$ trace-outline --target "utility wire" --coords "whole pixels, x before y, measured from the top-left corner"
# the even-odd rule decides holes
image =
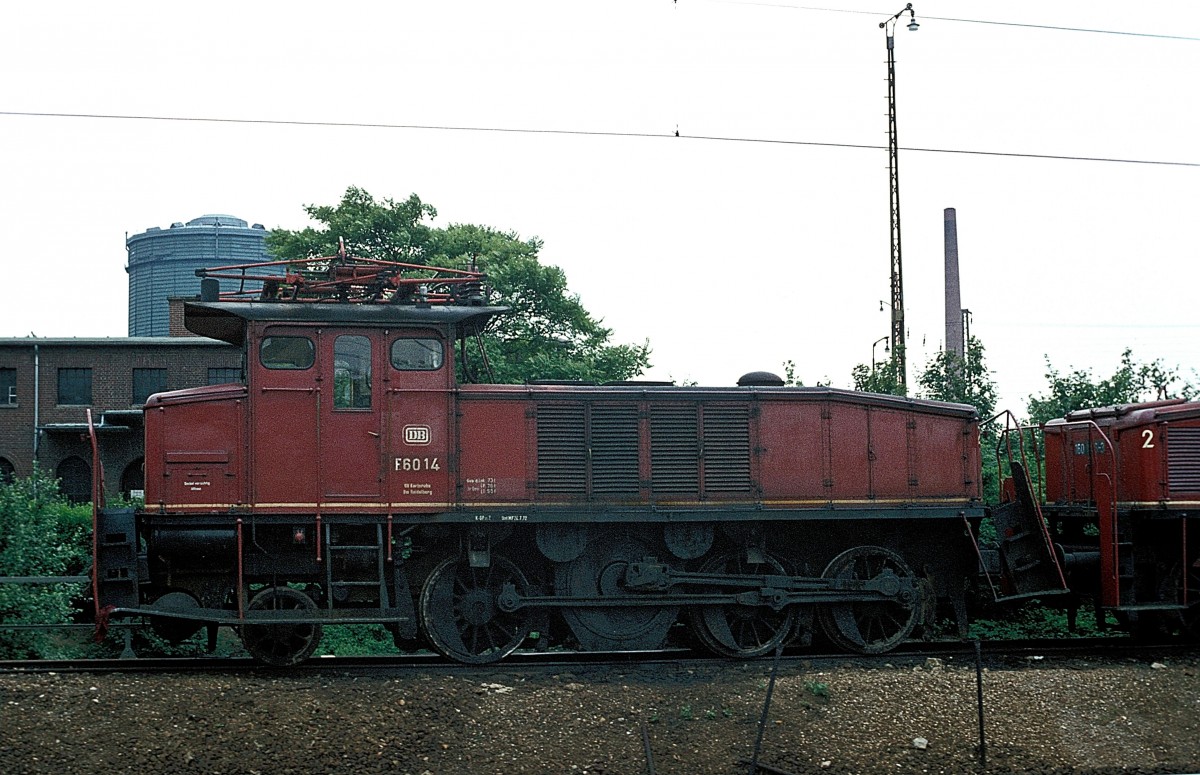
[[[0,116],[23,117],[209,123],[251,125],[441,131],[623,138],[672,139],[718,142],[767,144],[875,150],[886,150],[887,146],[879,145],[711,135],[685,135],[678,133],[638,132],[441,125],[403,124],[360,122],[166,116],[13,111],[0,111]],[[991,156],[1001,157],[1187,167],[1200,167],[1200,162],[1192,162],[1009,152],[963,149],[912,147],[902,146],[900,150],[912,152]]]
[[[932,16],[922,14],[919,19],[946,21],[962,23],[987,24],[1003,26],[1087,33],[1131,36],[1184,41],[1200,41],[1200,37],[1135,32],[1123,30],[1113,30],[998,21]],[[735,5],[758,6],[822,12],[873,16],[879,18],[884,15],[878,12],[872,11],[806,6],[762,0],[710,0],[708,1]]]
[[[1142,37],[1160,39],[1200,42],[1200,37],[1183,36],[1152,33],[1142,33],[1129,31],[1071,27],[1011,22],[995,21],[947,17],[923,16],[922,19],[940,20],[953,22],[983,24],[1062,31]]]

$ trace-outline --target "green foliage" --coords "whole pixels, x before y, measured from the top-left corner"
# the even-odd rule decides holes
[[[1077,620],[1075,633],[1069,632],[1066,609],[1046,606],[1035,600],[1014,609],[1005,607],[996,618],[981,618],[970,623],[969,638],[983,640],[1005,640],[1043,638],[1094,637],[1105,633],[1099,629],[1090,605],[1081,608]],[[1113,620],[1108,622],[1111,630],[1117,624]]]
[[[816,698],[827,701],[829,698],[829,689],[827,683],[816,681],[807,681],[804,686],[805,690],[811,695]]]
[[[91,505],[71,505],[59,491],[57,481],[39,470],[29,477],[0,485],[0,576],[63,576],[85,574],[90,560]],[[75,602],[87,588],[85,584],[23,585],[1,584],[0,589],[0,620],[8,624],[68,624],[79,611]],[[0,630],[0,655],[9,658],[60,657],[63,647],[56,632],[30,630]]]
[[[558,267],[541,265],[538,255],[543,243],[537,237],[523,240],[516,234],[482,226],[458,224],[436,229],[423,222],[436,216],[436,210],[413,194],[401,203],[387,198],[379,201],[362,189],[350,186],[337,206],[306,205],[305,211],[324,228],[295,231],[273,230],[267,244],[278,259],[295,259],[334,254],[342,237],[349,253],[365,257],[457,268],[475,267],[486,272],[500,303],[513,311],[496,319],[484,337],[484,345],[496,382],[515,383],[541,379],[574,379],[601,382],[625,380],[638,376],[649,366],[650,345],[611,345],[612,331],[585,309],[578,296],[569,292],[565,273]]]
[[[916,380],[921,387],[921,398],[967,404],[976,407],[982,419],[986,420],[996,413],[997,391],[995,383],[986,367],[983,344],[973,335],[967,344],[965,357],[961,358],[955,353],[942,350],[930,359]]]
[[[436,217],[436,210],[414,194],[401,203],[388,198],[378,201],[363,189],[350,186],[337,206],[307,205],[304,210],[312,219],[325,225],[324,229],[307,228],[298,231],[272,230],[267,237],[267,247],[279,259],[296,259],[332,255],[337,252],[339,238],[343,239],[348,253],[356,256],[382,260],[421,264],[431,263],[426,259],[432,229],[421,221]]]
[[[785,386],[796,387],[803,387],[803,381],[797,377],[796,365],[793,359],[783,361],[784,381]]]
[[[393,655],[398,652],[391,635],[382,625],[362,625],[325,626],[318,654],[342,656],[360,656]]]
[[[1103,407],[1171,397],[1192,398],[1196,393],[1196,388],[1180,376],[1177,368],[1167,368],[1159,358],[1149,363],[1134,361],[1130,348],[1126,348],[1121,355],[1120,365],[1111,377],[1097,379],[1089,369],[1076,369],[1064,375],[1046,359],[1048,387],[1047,394],[1029,397],[1027,409],[1030,422],[1039,425],[1079,409]]]
[[[907,394],[905,387],[901,384],[898,352],[898,348],[891,352],[891,357],[881,362],[872,362],[870,367],[864,364],[859,364],[854,367],[851,374],[854,390],[873,393],[903,396]]]

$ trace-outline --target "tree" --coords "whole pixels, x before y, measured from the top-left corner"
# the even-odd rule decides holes
[[[437,214],[433,206],[423,203],[415,193],[400,203],[388,198],[378,201],[365,190],[350,186],[337,206],[308,205],[303,208],[312,219],[325,225],[324,229],[305,228],[297,231],[273,230],[267,235],[267,246],[278,259],[296,259],[332,255],[337,252],[340,237],[351,255],[374,259],[423,264],[427,263],[426,254],[433,229],[422,222],[427,218],[435,218]]]
[[[1118,405],[1173,397],[1190,398],[1196,394],[1196,388],[1181,377],[1177,368],[1165,367],[1160,358],[1147,364],[1134,361],[1130,348],[1126,348],[1121,355],[1120,365],[1110,378],[1096,379],[1090,369],[1076,369],[1064,375],[1046,359],[1048,390],[1045,394],[1029,397],[1027,408],[1030,422],[1039,425],[1079,409]]]
[[[869,368],[864,364],[858,364],[852,370],[852,377],[854,390],[866,392],[904,396],[906,392],[898,377],[897,366],[895,360],[889,360]]]
[[[967,404],[976,407],[981,417],[986,420],[994,416],[997,399],[996,385],[986,367],[983,344],[973,335],[967,343],[965,358],[956,353],[943,350],[930,359],[917,379],[921,389],[921,398]]]
[[[559,267],[542,265],[537,257],[543,243],[537,238],[523,240],[515,233],[477,225],[456,224],[443,228],[430,227],[424,220],[436,217],[436,210],[414,194],[401,203],[387,198],[379,201],[362,189],[350,186],[337,206],[306,205],[305,211],[325,228],[307,228],[298,231],[274,230],[267,238],[268,247],[278,259],[296,259],[335,254],[340,237],[351,255],[460,269],[474,266],[486,273],[500,303],[513,311],[496,319],[484,337],[484,347],[497,382],[514,383],[543,379],[575,379],[602,382],[625,380],[638,376],[649,366],[650,345],[611,345],[612,332],[584,308],[578,296],[569,292],[565,274]]]

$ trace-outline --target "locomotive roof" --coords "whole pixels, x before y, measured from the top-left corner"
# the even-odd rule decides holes
[[[971,419],[978,418],[978,410],[972,405],[865,392],[831,387],[719,386],[676,386],[670,383],[629,381],[599,385],[566,381],[556,384],[494,385],[464,384],[459,386],[460,393],[464,398],[508,395],[515,398],[626,399],[632,394],[639,394],[644,400],[745,400],[750,394],[759,400],[794,400],[799,396],[812,401],[832,401],[923,412]]]
[[[1058,418],[1048,421],[1045,425],[1049,427],[1068,425],[1081,422],[1092,421],[1103,426],[1132,427],[1156,421],[1191,419],[1200,416],[1200,402],[1190,401],[1183,399],[1167,399],[1165,400],[1133,404],[1125,404],[1077,410],[1068,413],[1065,418]]]
[[[225,301],[221,302],[188,302],[184,304],[185,325],[192,333],[240,346],[245,342],[246,323],[250,321],[309,323],[320,325],[354,325],[387,326],[403,325],[454,326],[457,339],[483,331],[493,316],[509,311],[507,307],[486,306],[273,302],[245,301]]]

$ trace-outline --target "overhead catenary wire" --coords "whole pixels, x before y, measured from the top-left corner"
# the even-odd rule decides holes
[[[475,126],[460,125],[404,124],[374,122],[216,117],[21,111],[0,111],[0,116],[41,118],[210,123],[223,124],[340,128],[552,135],[613,138],[668,139],[715,142],[748,143],[874,150],[887,150],[885,145],[771,138],[681,134],[678,129],[668,132],[607,131],[601,130]],[[901,146],[901,150],[909,152],[989,156],[999,157],[1185,167],[1200,167],[1200,162],[1030,153],[983,150]]]

